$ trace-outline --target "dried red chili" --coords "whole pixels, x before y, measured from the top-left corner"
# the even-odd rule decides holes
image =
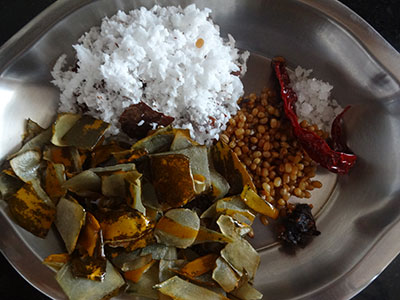
[[[350,151],[344,142],[340,122],[344,114],[351,106],[346,107],[343,112],[338,115],[333,122],[331,130],[333,149],[329,146],[327,142],[316,134],[301,127],[298,121],[298,118],[295,112],[295,103],[297,100],[297,96],[293,89],[290,86],[290,79],[285,66],[285,60],[281,57],[273,58],[272,65],[281,88],[281,96],[284,102],[284,108],[285,114],[290,121],[292,125],[295,136],[296,136],[304,149],[311,158],[325,168],[335,173],[343,174],[347,174],[356,161],[356,155],[343,152],[344,151]]]
[[[349,109],[350,109],[350,106],[348,106],[338,115],[337,115],[332,124],[331,131],[332,147],[335,151],[344,152],[351,152],[351,151],[347,146],[345,142],[344,137],[342,130],[341,121],[345,112]]]

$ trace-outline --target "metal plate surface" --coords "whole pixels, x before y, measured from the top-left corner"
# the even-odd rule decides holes
[[[89,28],[100,23],[102,17],[112,15],[118,10],[128,10],[143,6],[150,8],[155,4],[185,6],[194,2],[200,7],[208,7],[213,10],[212,17],[220,27],[223,35],[231,33],[237,41],[237,46],[252,52],[248,76],[244,79],[247,91],[258,91],[270,78],[269,58],[278,55],[286,57],[291,67],[300,66],[314,69],[313,75],[334,85],[334,97],[343,105],[351,104],[353,108],[345,118],[350,148],[360,157],[358,163],[348,176],[334,177],[320,172],[327,190],[314,196],[318,209],[318,227],[322,234],[305,249],[301,249],[294,255],[286,254],[264,234],[265,229],[257,228],[254,243],[260,251],[262,262],[254,284],[269,299],[348,299],[362,289],[382,271],[400,251],[400,140],[400,55],[365,22],[338,2],[327,0],[223,0],[176,1],[114,0],[59,0],[38,16],[0,49],[0,160],[18,147],[23,131],[24,119],[29,117],[44,126],[49,125],[54,118],[59,93],[50,83],[50,71],[60,54],[73,55],[72,45]],[[54,299],[65,299],[64,295],[54,279],[54,273],[41,264],[41,260],[49,254],[62,251],[62,246],[56,233],[52,231],[46,240],[39,239],[15,225],[8,213],[6,205],[2,202],[0,206],[1,250],[22,276],[45,294]]]

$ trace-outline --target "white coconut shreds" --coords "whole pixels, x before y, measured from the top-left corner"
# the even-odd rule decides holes
[[[306,70],[299,66],[294,70],[296,71],[290,73],[289,76],[292,83],[292,89],[296,92],[298,99],[296,103],[296,112],[300,120],[306,120],[311,124],[316,124],[321,129],[330,133],[331,124],[334,119],[343,109],[337,102],[335,99],[331,99],[331,91],[333,86],[326,82],[313,78],[309,78],[312,70]]]
[[[81,107],[87,107],[88,114],[111,123],[110,131],[113,135],[119,133],[119,117],[128,106],[143,101],[155,110],[175,118],[172,126],[190,129],[192,136],[202,144],[218,137],[232,115],[236,114],[238,108],[236,101],[243,93],[243,86],[238,76],[231,74],[235,72],[245,72],[248,52],[240,54],[236,48],[234,39],[230,36],[224,41],[220,36],[219,27],[210,20],[211,9],[197,9],[194,4],[183,9],[179,7],[165,7],[155,6],[149,10],[143,7],[127,13],[120,11],[112,17],[103,19],[100,27],[91,28],[89,32],[85,33],[73,47],[76,52],[77,68],[70,67],[66,72],[62,70],[66,63],[66,54],[59,58],[52,73],[54,84],[61,90],[59,112],[79,112]],[[196,43],[201,38],[205,42],[200,48],[196,47]]]

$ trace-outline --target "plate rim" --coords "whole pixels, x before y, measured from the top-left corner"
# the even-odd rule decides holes
[[[352,269],[325,285],[307,294],[300,295],[294,299],[334,299],[350,298],[356,295],[372,282],[393,260],[400,252],[400,241],[396,242],[400,232],[400,221],[391,225],[371,247],[365,255]],[[361,46],[368,51],[374,61],[378,63],[400,84],[400,54],[368,23],[345,5],[336,0],[322,0],[318,1],[308,0],[297,0],[297,1],[325,15],[348,33],[352,35]],[[80,8],[101,0],[58,0],[45,9],[8,40],[0,49],[0,79],[11,64],[21,55],[34,44],[58,22]],[[5,235],[0,242],[0,251],[20,275],[30,284],[44,294],[52,299],[59,298],[59,294],[46,286],[40,285],[40,281],[33,281],[28,279],[34,270],[27,271],[22,261],[18,262],[12,259],[11,247],[5,246],[5,242],[15,233],[14,227],[4,215],[3,206],[0,205],[1,212],[0,223],[7,223],[8,230],[3,231]],[[36,257],[25,243],[18,254],[28,257]],[[386,241],[391,241],[391,247],[386,247]],[[153,0],[154,4],[162,4],[158,0]]]

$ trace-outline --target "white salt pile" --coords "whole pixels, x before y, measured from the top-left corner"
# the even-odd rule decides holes
[[[296,110],[299,120],[306,120],[311,124],[317,124],[319,128],[330,133],[331,124],[337,114],[338,115],[343,110],[336,100],[331,98],[330,94],[333,86],[326,82],[324,82],[315,78],[309,78],[312,70],[306,70],[299,66],[295,70],[295,71],[289,74],[292,86],[298,97],[298,101],[296,103]]]
[[[224,41],[220,36],[219,27],[210,20],[211,9],[197,9],[193,4],[183,9],[179,7],[165,7],[155,6],[149,10],[142,8],[125,13],[121,11],[111,18],[104,18],[100,27],[95,27],[81,37],[77,44],[73,46],[76,52],[77,68],[63,69],[66,63],[66,55],[61,56],[57,62],[52,73],[54,78],[53,83],[61,90],[59,112],[79,112],[82,107],[91,115],[111,123],[111,133],[116,135],[119,131],[118,120],[125,108],[140,101],[144,102],[155,110],[176,118],[172,126],[190,129],[193,136],[198,142],[203,143],[219,137],[219,132],[225,129],[225,125],[232,115],[236,114],[238,108],[236,101],[243,93],[243,86],[238,76],[232,73],[245,72],[245,64],[248,57],[248,52],[241,54],[235,47],[235,40],[230,36]]]

